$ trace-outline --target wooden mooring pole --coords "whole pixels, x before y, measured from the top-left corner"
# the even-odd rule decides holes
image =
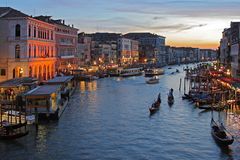
[[[180,78],[179,91],[181,90],[182,78]]]

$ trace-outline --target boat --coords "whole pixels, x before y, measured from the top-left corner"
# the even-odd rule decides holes
[[[142,75],[142,68],[127,68],[129,69],[124,69],[120,71],[119,76],[123,77],[138,76]]]
[[[160,105],[161,101],[160,93],[159,92],[158,98],[152,105],[149,109],[150,115],[154,114],[155,112],[159,110]]]
[[[152,77],[154,78],[151,78],[145,82],[148,84],[155,84],[159,83],[159,79],[156,77]]]
[[[228,132],[223,125],[222,123],[221,125],[216,123],[213,119],[212,117],[211,124],[211,133],[215,141],[219,144],[225,146],[231,145],[234,141],[234,137],[229,133]]]
[[[177,69],[176,68],[176,73],[180,73],[181,72]]]
[[[168,95],[168,104],[171,105],[174,103],[173,89],[171,88]]]
[[[213,108],[209,105],[204,105],[197,107],[200,109],[211,110]]]
[[[227,108],[228,108],[228,105],[218,104],[214,105],[204,105],[197,107],[200,109],[211,110],[218,111],[222,111]]]
[[[23,137],[24,136],[28,135],[29,131],[26,128],[27,122],[23,123],[14,124],[10,124],[7,122],[2,122],[2,126],[0,128],[0,139],[3,140],[11,140]]]
[[[150,68],[152,69],[147,69],[143,72],[145,72],[145,77],[151,77],[164,74],[164,70],[160,68]]]
[[[186,92],[183,97],[182,95],[182,99],[187,99],[189,100],[193,97],[189,94],[186,94]]]

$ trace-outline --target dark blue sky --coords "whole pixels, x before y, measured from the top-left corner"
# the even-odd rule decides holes
[[[231,21],[236,21],[240,20],[240,0],[1,0],[0,2],[1,6],[9,6],[19,10],[30,15],[50,15],[57,19],[65,19],[66,23],[73,24],[81,31],[86,32],[120,32],[124,33],[129,32],[134,32],[147,31],[156,33],[167,37],[168,44],[180,46],[199,46],[205,48],[209,47],[213,48],[217,46],[221,37],[221,33],[225,27],[229,27]]]

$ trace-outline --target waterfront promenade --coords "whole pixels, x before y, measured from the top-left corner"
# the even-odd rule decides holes
[[[190,159],[198,160],[207,159],[239,159],[239,142],[235,142],[230,148],[223,150],[217,145],[211,136],[210,129],[211,112],[203,112],[187,101],[182,100],[183,91],[179,92],[179,79],[184,77],[183,68],[183,66],[172,66],[172,69],[165,68],[165,74],[160,77],[160,83],[155,85],[149,85],[145,83],[145,78],[141,76],[137,77],[119,78],[121,77],[100,79],[96,81],[79,83],[79,88],[72,97],[68,106],[59,121],[46,124],[41,124],[37,134],[33,129],[28,136],[22,138],[15,141],[0,143],[1,157],[7,160],[14,159],[54,159],[64,160],[67,159],[160,159],[166,160],[177,159],[185,160]],[[150,118],[148,108],[161,91],[162,99],[160,110]],[[173,106],[169,107],[167,103],[167,94],[170,88],[174,89],[175,102]],[[171,74],[177,67],[180,71],[180,73]],[[228,125],[233,129],[233,133],[237,133],[234,127]],[[217,119],[217,112],[213,113]],[[221,113],[223,116],[227,114]]]

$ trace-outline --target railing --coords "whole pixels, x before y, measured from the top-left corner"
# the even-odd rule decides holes
[[[50,57],[44,58],[38,57],[40,58],[9,58],[8,61],[11,62],[26,62],[41,61],[56,60],[56,57]]]
[[[14,41],[29,40],[35,40],[49,42],[54,42],[54,40],[43,39],[35,37],[22,36],[18,37],[13,36],[9,36],[8,39],[8,41]]]

